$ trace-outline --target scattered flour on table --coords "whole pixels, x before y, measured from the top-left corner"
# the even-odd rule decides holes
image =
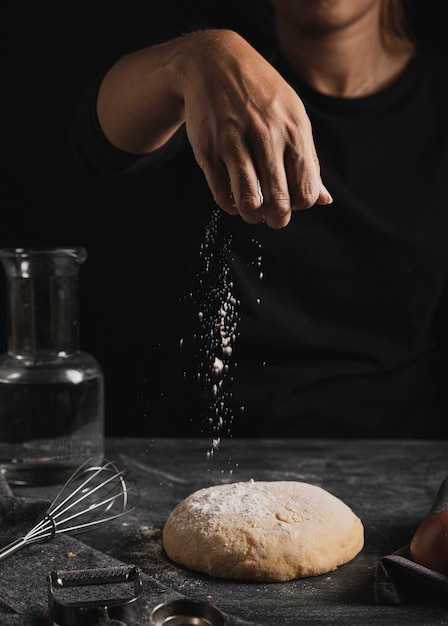
[[[182,569],[170,562],[163,551],[162,536],[162,529],[151,526],[142,525],[132,531],[132,546],[129,553],[129,558],[135,562],[152,576],[156,580],[161,584],[182,593],[187,589],[193,589],[197,587],[201,587],[204,583],[204,579],[192,572]]]

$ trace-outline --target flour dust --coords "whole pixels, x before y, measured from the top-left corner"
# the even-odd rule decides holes
[[[201,393],[208,403],[207,412],[207,421],[204,425],[204,435],[211,436],[211,445],[207,452],[209,458],[220,449],[221,437],[232,435],[232,424],[235,419],[235,409],[239,414],[244,413],[244,406],[235,407],[232,397],[232,384],[238,365],[235,359],[234,350],[239,334],[240,312],[240,302],[235,295],[232,271],[229,265],[231,261],[232,233],[221,227],[222,210],[216,207],[211,214],[200,249],[200,269],[196,278],[197,286],[186,296],[197,315],[199,337],[195,335],[197,369],[196,374]],[[251,240],[254,247],[254,258],[251,264],[261,282],[263,279],[261,245],[257,240]],[[260,305],[262,301],[258,298],[255,304]]]
[[[213,439],[207,455],[211,455],[219,448],[222,434],[230,435],[234,417],[231,400],[232,371],[237,365],[233,358],[234,345],[237,338],[239,318],[239,303],[234,294],[234,287],[228,259],[231,242],[231,233],[222,234],[222,241],[217,242],[221,210],[217,208],[213,212],[205,232],[205,237],[200,250],[202,271],[199,277],[202,300],[199,304],[198,316],[201,332],[199,339],[199,359],[200,367],[197,373],[199,382],[205,389],[210,400],[208,410],[208,431]]]

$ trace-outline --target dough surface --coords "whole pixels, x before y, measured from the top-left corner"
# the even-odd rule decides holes
[[[163,547],[168,557],[173,561],[190,569],[216,577],[250,581],[279,582],[326,573],[351,560],[360,552],[364,544],[364,530],[362,522],[344,502],[320,487],[308,483],[293,481],[250,481],[219,485],[201,489],[193,493],[178,504],[167,518],[163,532]]]

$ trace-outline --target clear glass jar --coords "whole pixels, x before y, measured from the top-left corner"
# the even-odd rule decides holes
[[[79,349],[79,296],[78,287],[79,267],[87,257],[84,247],[68,248],[0,248],[0,259],[6,272],[7,298],[7,352],[0,355],[0,468],[10,484],[51,484],[63,481],[82,463],[90,458],[100,462],[104,453],[104,378],[100,365],[94,357]]]

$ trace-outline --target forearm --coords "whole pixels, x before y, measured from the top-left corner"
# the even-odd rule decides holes
[[[98,120],[107,139],[116,147],[124,151],[135,154],[144,154],[155,150],[165,143],[174,133],[184,121],[184,101],[179,89],[177,74],[182,38],[170,42],[154,46],[126,55],[113,65],[103,79],[98,93],[97,108]]]

